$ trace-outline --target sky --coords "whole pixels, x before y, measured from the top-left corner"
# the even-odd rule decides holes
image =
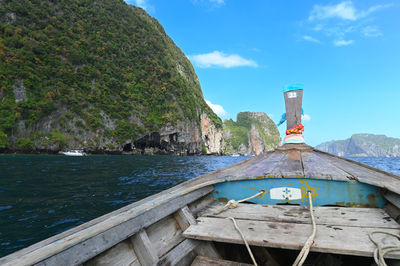
[[[237,113],[245,111],[264,112],[277,124],[285,110],[283,91],[283,86],[297,83],[304,84],[303,100],[305,137],[307,143],[314,146],[326,141],[345,139],[356,133],[384,134],[390,137],[400,137],[400,1],[370,0],[347,1],[267,0],[127,0],[127,3],[141,7],[160,22],[166,32],[191,61],[199,78],[205,100],[222,119],[236,119]],[[279,127],[281,137],[285,137],[286,123]]]

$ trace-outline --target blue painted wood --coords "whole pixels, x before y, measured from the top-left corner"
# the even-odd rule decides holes
[[[266,193],[249,201],[259,204],[296,204],[308,206],[308,191],[312,191],[313,206],[319,206],[332,205],[358,207],[377,207],[382,208],[386,201],[381,195],[378,187],[373,186],[355,181],[338,181],[315,179],[309,179],[289,178],[285,179],[268,178],[264,179],[229,181],[216,184],[212,195],[220,201],[235,200],[240,200],[251,196],[264,189]]]

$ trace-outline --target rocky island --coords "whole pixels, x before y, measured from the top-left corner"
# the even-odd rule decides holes
[[[366,134],[353,134],[350,138],[343,140],[333,141],[321,143],[321,144],[316,146],[317,149],[333,154],[340,156],[359,156],[382,157],[400,157],[400,139],[388,137],[384,135]]]
[[[55,153],[62,150],[81,149],[91,153],[166,154],[217,154],[230,153],[256,154],[277,145],[277,130],[261,126],[256,120],[270,122],[264,115],[245,113],[253,121],[251,125],[239,115],[238,122],[228,121],[225,125],[227,138],[225,147],[222,121],[205,102],[198,78],[189,60],[165,32],[162,26],[142,9],[118,0],[81,0],[61,1],[39,0],[13,0],[0,3],[0,151],[5,152]]]
[[[258,155],[264,152],[275,148],[280,145],[281,141],[278,129],[273,121],[263,112],[242,112],[237,115],[237,121],[229,120],[224,120],[224,154],[239,154],[244,155],[249,154]]]

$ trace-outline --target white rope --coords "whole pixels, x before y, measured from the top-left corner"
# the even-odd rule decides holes
[[[236,208],[240,202],[241,203],[247,201],[256,197],[260,195],[265,193],[265,190],[259,190],[261,191],[252,196],[238,201],[232,200],[228,201],[228,203],[224,206],[221,208],[214,211],[213,214],[216,215],[220,213],[229,208]],[[254,265],[257,266],[257,263],[254,257],[249,245],[242,232],[238,226],[234,218],[232,217],[227,217],[227,219],[231,219],[234,224],[235,229],[238,231],[242,238],[245,244],[250,256],[252,260]]]
[[[238,226],[234,218],[232,217],[228,217],[226,218],[232,220],[232,222],[233,222],[236,229],[240,234],[244,242],[249,253],[254,265],[257,266],[257,263],[254,257],[249,245],[242,232]]]
[[[252,196],[238,201],[234,200],[229,200],[227,204],[221,208],[214,211],[213,214],[216,215],[229,208],[232,209],[232,208],[236,208],[240,202],[241,203],[247,201],[256,197],[260,195],[265,193],[265,190],[259,190],[261,191]]]
[[[393,236],[400,240],[400,235],[389,232],[381,231],[374,231],[369,233],[369,237],[372,242],[377,246],[375,250],[374,251],[374,257],[375,263],[379,266],[387,266],[387,265],[384,259],[384,255],[391,252],[396,251],[400,251],[400,247],[398,246],[390,246],[382,247],[379,242],[374,239],[372,235],[379,233]]]
[[[303,265],[304,262],[307,257],[316,234],[316,225],[313,211],[312,198],[311,191],[308,191],[309,202],[310,206],[310,210],[312,221],[313,229],[312,233],[305,243],[303,247],[298,256],[293,264],[293,266],[299,266]]]

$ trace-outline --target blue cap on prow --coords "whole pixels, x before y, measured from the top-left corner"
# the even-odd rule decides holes
[[[302,90],[304,89],[304,85],[302,84],[291,84],[293,85],[288,85],[284,87],[284,93],[290,91],[298,90]]]

